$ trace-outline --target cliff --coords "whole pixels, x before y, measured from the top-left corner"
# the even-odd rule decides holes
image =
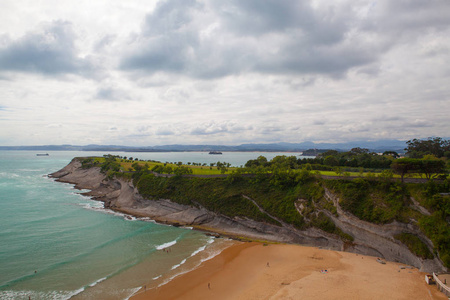
[[[231,217],[208,210],[199,204],[195,206],[179,204],[169,199],[148,200],[143,197],[134,186],[132,182],[120,178],[108,179],[101,172],[99,167],[82,168],[80,159],[75,158],[64,169],[48,175],[58,181],[75,184],[75,188],[91,190],[85,194],[103,202],[106,208],[139,217],[147,217],[160,223],[169,224],[177,226],[191,226],[195,228],[235,237],[243,237],[254,239],[308,245],[381,257],[391,261],[396,261],[415,266],[425,272],[446,270],[439,258],[429,259],[423,259],[416,256],[402,243],[394,239],[394,235],[402,232],[406,232],[418,235],[432,250],[432,243],[416,228],[410,225],[396,222],[384,225],[378,225],[363,221],[342,210],[339,205],[339,199],[327,189],[325,197],[333,203],[337,209],[337,214],[322,210],[334,223],[342,231],[353,236],[354,240],[344,242],[338,235],[325,232],[313,227],[301,230],[268,213],[258,203],[247,196],[242,195],[256,206],[259,211],[275,221],[276,225],[266,222],[260,222],[244,217]]]

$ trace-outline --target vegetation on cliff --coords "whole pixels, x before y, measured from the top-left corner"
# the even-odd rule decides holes
[[[446,178],[448,162],[445,151],[441,151],[442,157],[432,156],[434,152],[421,151],[422,157],[411,159],[417,167],[400,171],[392,167],[402,180],[395,180],[391,168],[393,164],[400,161],[395,153],[386,153],[379,157],[363,149],[354,149],[345,153],[326,151],[315,161],[309,161],[292,156],[278,156],[269,161],[263,156],[247,162],[244,168],[231,168],[229,164],[219,163],[208,166],[201,164],[164,163],[109,156],[102,158],[87,158],[82,161],[83,167],[97,166],[110,178],[117,175],[132,180],[142,196],[148,199],[168,199],[181,204],[203,207],[210,211],[230,217],[246,218],[277,225],[284,223],[299,229],[315,227],[348,241],[354,239],[334,224],[327,214],[337,214],[335,204],[325,196],[325,190],[329,190],[339,198],[339,204],[342,209],[365,221],[377,224],[385,224],[395,221],[415,225],[434,243],[433,253],[439,256],[446,266],[450,268],[450,183]],[[395,237],[419,257],[430,258],[434,255],[419,237],[404,232]],[[403,176],[417,176],[420,169],[419,165],[426,165],[428,161],[439,161],[439,167],[428,172],[435,175],[442,174],[440,181],[431,180],[434,176],[425,176],[427,181],[419,183],[404,183]],[[333,168],[339,177],[325,180],[317,169]],[[355,168],[359,166],[359,172],[350,178],[348,172],[337,169],[342,165]],[[378,174],[364,172],[363,166],[383,168]],[[424,214],[416,205],[421,206],[430,213]],[[420,153],[411,145],[410,153]],[[423,147],[421,142],[415,141],[412,145]],[[213,175],[216,177],[201,177],[196,175]],[[435,148],[435,144],[423,141],[431,145]]]

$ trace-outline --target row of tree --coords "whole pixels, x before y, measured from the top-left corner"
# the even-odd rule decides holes
[[[437,137],[424,139],[423,140],[417,139],[407,141],[407,148],[405,148],[406,154],[407,157],[395,160],[391,165],[392,170],[396,173],[400,175],[403,181],[404,176],[409,173],[416,173],[423,174],[428,180],[436,177],[440,174],[447,175],[446,165],[450,156],[450,141]]]
[[[365,169],[372,169],[391,170],[402,177],[402,182],[405,175],[409,173],[418,173],[429,179],[437,177],[440,174],[446,177],[449,162],[448,157],[450,153],[449,149],[450,142],[441,138],[429,138],[425,140],[414,139],[407,142],[408,147],[404,149],[407,157],[403,158],[395,151],[386,151],[381,155],[364,148],[354,148],[346,152],[340,152],[336,150],[328,150],[320,154],[314,158],[297,158],[294,156],[278,156],[269,161],[263,156],[248,161],[245,165],[248,172],[252,173],[271,172],[271,173],[296,169],[325,170],[338,170],[356,168],[360,173]]]

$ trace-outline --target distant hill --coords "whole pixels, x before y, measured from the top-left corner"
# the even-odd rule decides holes
[[[252,143],[233,146],[219,145],[183,145],[179,144],[155,146],[145,146],[141,147],[117,145],[87,145],[83,146],[69,145],[51,145],[29,146],[0,146],[0,150],[19,150],[42,151],[114,151],[137,152],[147,152],[190,151],[259,151],[282,152],[286,151],[299,152],[311,149],[331,149],[345,151],[355,147],[367,148],[371,151],[382,152],[389,150],[399,152],[403,152],[406,145],[406,141],[392,140],[379,140],[377,141],[358,141],[343,143],[316,143],[312,142],[290,143],[281,143],[254,144]]]

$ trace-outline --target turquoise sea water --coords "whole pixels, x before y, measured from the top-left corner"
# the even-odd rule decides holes
[[[196,267],[202,261],[215,255],[231,241],[215,239],[193,230],[156,224],[150,220],[138,220],[103,209],[102,203],[83,196],[69,184],[59,183],[45,176],[62,168],[75,156],[102,155],[107,153],[67,152],[49,152],[50,156],[37,156],[35,151],[0,151],[0,299],[102,299],[125,299],[145,285],[149,288],[162,284],[177,275]],[[196,152],[180,153],[111,153],[124,156],[163,161],[205,162],[226,161],[238,166],[262,154],[270,158],[278,154],[270,153],[236,153],[213,158],[207,154]],[[163,251],[166,247],[171,252]]]

